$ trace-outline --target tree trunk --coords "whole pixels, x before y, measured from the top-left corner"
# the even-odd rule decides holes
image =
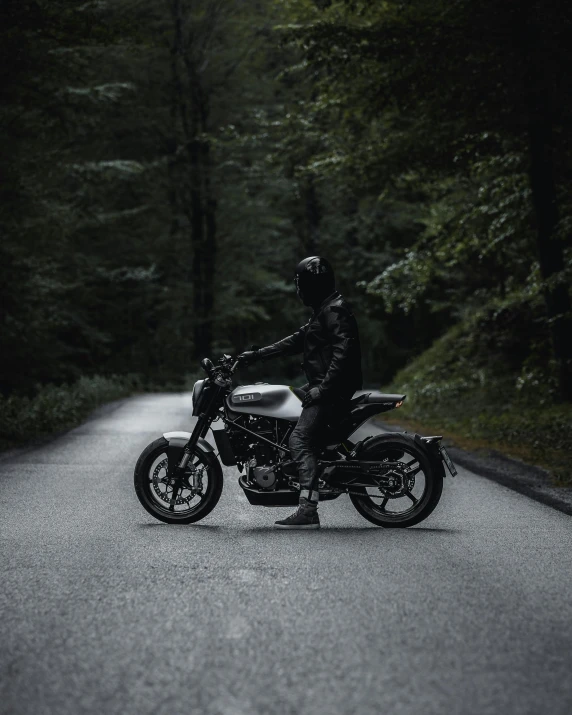
[[[208,259],[208,247],[205,242],[201,172],[200,141],[196,137],[190,142],[189,151],[190,156],[189,169],[191,184],[191,234],[192,256],[192,304],[193,322],[194,354],[195,358],[209,357],[212,335],[206,307],[205,293],[207,289],[207,282],[205,274],[205,264]]]
[[[567,285],[561,281],[552,283],[565,268],[563,242],[555,235],[559,217],[554,166],[553,99],[550,81],[551,72],[555,70],[549,26],[538,2],[529,2],[523,8],[524,25],[523,46],[526,69],[526,91],[528,105],[529,176],[536,217],[536,241],[541,276],[545,284],[544,295],[554,354],[558,367],[560,400],[572,401],[572,334],[571,303]]]
[[[204,354],[209,355],[212,349],[214,304],[215,304],[215,276],[217,245],[217,229],[216,216],[217,202],[213,194],[211,176],[212,169],[210,144],[207,140],[202,142],[201,147],[203,179],[204,205],[205,228],[204,239],[204,250],[202,258],[202,281],[203,279],[201,302],[202,316],[202,328],[201,335],[195,337],[195,345],[201,345]],[[206,127],[206,115],[204,119]],[[197,328],[201,327],[197,322]]]
[[[174,239],[179,229],[179,212],[181,208],[181,198],[182,188],[179,184],[178,168],[179,124],[181,124],[184,136],[186,134],[187,120],[187,110],[182,82],[179,69],[179,61],[182,48],[182,25],[181,4],[180,0],[172,0],[170,7],[174,28],[173,42],[170,48],[171,62],[171,92],[170,115],[172,136],[167,138],[168,173],[169,181],[168,195],[171,211],[170,237]]]
[[[321,215],[316,189],[314,183],[313,178],[309,177],[307,180],[302,179],[300,183],[300,196],[302,204],[302,209],[298,220],[293,222],[299,236],[302,250],[306,256],[317,254],[319,246]]]
[[[173,250],[174,255],[186,257],[181,270],[189,284],[189,304],[183,324],[178,326],[178,333],[184,337],[183,342],[191,341],[191,337],[194,330],[194,321],[192,305],[194,301],[193,290],[193,271],[190,256],[192,250],[195,212],[192,205],[197,203],[193,193],[194,186],[193,177],[197,170],[193,165],[192,141],[195,135],[191,114],[192,104],[189,100],[189,93],[184,71],[184,60],[186,50],[184,32],[184,10],[181,0],[171,0],[170,5],[173,28],[173,42],[171,48],[171,64],[172,102],[170,112],[173,136],[169,153],[168,168],[170,184],[169,196],[172,214],[170,234],[173,239],[179,232],[189,244],[191,250]],[[186,219],[186,223],[181,220],[181,213]],[[180,268],[176,273],[180,276]]]
[[[195,358],[210,357],[212,351],[215,265],[216,249],[216,201],[212,193],[211,177],[212,167],[209,141],[202,136],[208,132],[209,98],[202,85],[201,77],[188,48],[184,58],[190,88],[192,140],[190,144],[191,208],[191,233],[193,260],[192,278],[193,282],[194,354]]]
[[[189,10],[180,0],[171,0],[170,4],[174,33],[172,57],[173,105],[171,111],[176,136],[178,122],[181,126],[185,152],[182,162],[175,153],[169,163],[169,171],[172,183],[170,198],[174,212],[180,206],[188,221],[190,250],[183,255],[190,255],[189,281],[191,286],[189,313],[192,336],[194,359],[210,356],[212,348],[216,241],[216,213],[217,203],[213,195],[211,177],[212,169],[209,142],[201,136],[208,131],[209,97],[202,84],[203,80],[197,68],[204,62],[204,58],[194,56],[195,44],[194,28],[187,23]],[[178,224],[175,217],[171,227],[171,234],[176,232]],[[216,14],[218,6],[214,6],[209,10]]]
[[[194,325],[194,345],[195,357],[199,358],[211,355],[213,335],[213,320],[215,293],[216,241],[216,213],[217,203],[212,193],[211,182],[211,171],[210,146],[208,141],[197,141],[201,183],[200,192],[196,192],[193,204],[193,295]]]
[[[558,220],[558,212],[552,155],[552,133],[550,123],[537,120],[532,123],[529,132],[530,160],[530,179],[537,222],[537,250],[542,279],[546,282],[565,269],[562,241],[555,237],[555,230]],[[560,282],[556,285],[547,285],[544,290],[544,294],[554,353],[558,366],[560,395],[563,400],[572,401],[572,322],[570,318],[571,304],[569,292],[565,283]]]

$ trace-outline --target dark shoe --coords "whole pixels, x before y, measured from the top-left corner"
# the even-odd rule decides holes
[[[320,529],[320,523],[317,508],[308,508],[307,503],[301,503],[296,512],[285,519],[281,520],[275,522],[275,527],[282,529]]]

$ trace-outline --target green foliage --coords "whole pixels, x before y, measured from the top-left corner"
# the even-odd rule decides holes
[[[381,302],[385,325],[408,329],[404,316],[414,315],[421,324],[432,323],[428,338],[421,332],[405,358],[420,352],[452,321],[463,320],[486,304],[493,310],[505,304],[522,317],[517,326],[507,323],[502,339],[512,341],[515,329],[532,335],[541,332],[555,351],[544,350],[540,363],[537,355],[520,352],[519,361],[533,361],[546,380],[553,379],[556,359],[562,398],[570,400],[572,391],[572,317],[568,288],[572,279],[572,250],[569,227],[571,146],[567,129],[572,114],[569,77],[560,71],[570,60],[570,25],[563,26],[562,8],[555,3],[501,3],[464,0],[455,3],[426,0],[410,2],[313,2],[302,0],[289,3],[299,21],[282,24],[280,31],[287,42],[298,48],[301,58],[290,70],[291,76],[312,81],[314,93],[301,107],[300,125],[311,139],[304,158],[299,155],[297,173],[361,197],[357,213],[362,214],[366,196],[376,197],[380,213],[390,218],[393,229],[376,238],[378,250],[369,258],[378,271],[360,281],[369,317],[373,312],[373,301]],[[411,220],[407,226],[391,208],[397,205]],[[393,249],[382,253],[378,249],[385,238]],[[354,246],[359,250],[362,236],[353,231]],[[561,220],[553,226],[559,207]],[[536,310],[527,310],[532,300]]]
[[[548,376],[542,359],[536,367],[529,358],[519,365],[514,364],[515,355],[532,354],[546,343],[546,336],[519,335],[521,339],[534,344],[514,350],[515,346],[504,339],[508,334],[518,341],[518,325],[513,325],[509,332],[506,322],[525,318],[506,308],[495,312],[485,310],[458,324],[439,339],[426,351],[396,375],[392,383],[385,388],[389,391],[407,393],[407,399],[395,419],[415,422],[433,433],[446,432],[500,448],[548,468],[558,484],[571,486],[572,478],[569,456],[572,452],[572,407],[568,404],[554,404],[557,383],[554,365]]]
[[[111,376],[105,377],[96,375],[91,377],[81,377],[77,382],[70,384],[38,386],[37,392],[32,398],[13,395],[6,398],[0,398],[0,445],[4,447],[21,444],[64,430],[76,425],[97,407],[106,403],[132,394],[141,390],[143,386],[140,376],[134,375]]]
[[[572,144],[567,130],[572,114],[569,74],[560,70],[570,60],[570,14],[554,2],[514,4],[485,0],[348,1],[284,0],[264,4],[214,0],[121,0],[115,3],[6,1],[0,31],[0,59],[4,99],[0,112],[3,143],[0,219],[0,296],[3,349],[0,358],[0,392],[7,399],[32,399],[42,384],[75,384],[85,375],[141,374],[149,385],[179,385],[203,352],[237,352],[252,343],[265,344],[288,334],[307,318],[295,297],[291,272],[301,257],[321,252],[336,266],[338,284],[359,317],[367,383],[386,383],[413,357],[420,379],[411,385],[425,411],[437,401],[448,405],[460,421],[468,394],[481,415],[498,414],[498,395],[513,411],[536,403],[545,409],[560,398],[566,358],[567,297],[572,277]],[[540,125],[541,172],[533,181],[532,141]],[[457,362],[448,363],[433,345],[441,335]],[[291,381],[299,375],[298,359],[279,367]]]

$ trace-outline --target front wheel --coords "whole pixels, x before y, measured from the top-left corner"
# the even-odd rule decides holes
[[[196,522],[202,519],[214,509],[221,495],[223,484],[222,468],[214,455],[204,451],[197,446],[194,453],[187,466],[182,484],[178,488],[173,486],[173,480],[168,477],[168,457],[167,453],[168,441],[162,436],[147,446],[138,459],[134,473],[135,492],[141,504],[152,516],[161,521],[173,524],[187,524]]]
[[[443,486],[443,472],[442,465],[436,463],[409,437],[399,434],[388,434],[369,440],[359,454],[359,459],[391,463],[394,467],[395,485],[392,489],[373,487],[354,488],[350,498],[357,511],[365,518],[376,525],[388,528],[403,528],[415,525],[428,517],[436,507],[441,497]]]

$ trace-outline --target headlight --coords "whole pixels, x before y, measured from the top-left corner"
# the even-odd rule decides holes
[[[192,393],[192,415],[198,415],[200,407],[200,399],[204,384],[204,380],[199,380],[195,382]]]

